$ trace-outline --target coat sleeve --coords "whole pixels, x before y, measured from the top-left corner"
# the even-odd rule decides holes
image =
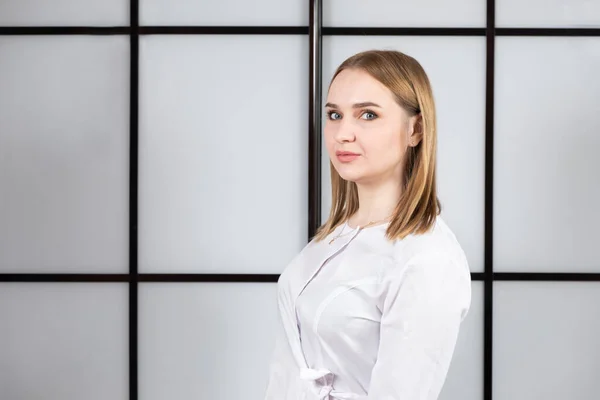
[[[442,254],[429,254],[415,256],[391,278],[382,303],[382,314],[378,357],[372,373],[368,400],[436,400],[440,393],[448,372],[455,347],[461,323],[469,310],[471,299],[471,282],[468,267],[459,264]]]

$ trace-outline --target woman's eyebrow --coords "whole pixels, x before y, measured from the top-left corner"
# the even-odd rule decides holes
[[[382,108],[381,106],[373,102],[368,101],[366,102],[355,103],[352,107],[355,108],[374,107]],[[339,108],[339,106],[333,103],[326,103],[325,107],[332,108]]]

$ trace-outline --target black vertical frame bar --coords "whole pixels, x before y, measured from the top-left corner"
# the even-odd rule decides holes
[[[320,225],[321,217],[321,195],[322,191],[321,176],[321,126],[322,62],[322,0],[309,0],[309,45],[310,49],[309,62],[309,119],[308,142],[308,241],[312,238]]]
[[[495,0],[487,0],[486,35],[486,84],[485,139],[485,191],[484,248],[484,366],[483,375],[484,379],[483,386],[484,393],[483,400],[492,400],[493,394],[493,288],[494,284],[493,261],[493,222],[494,168],[494,106],[495,64]]]
[[[130,120],[129,187],[129,273],[131,278],[138,275],[138,129],[139,123],[138,118],[139,102],[138,94],[139,90],[139,0],[130,0]],[[138,400],[138,284],[137,279],[130,279],[129,284],[129,400]]]

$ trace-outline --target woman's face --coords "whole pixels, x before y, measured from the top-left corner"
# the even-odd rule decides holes
[[[367,73],[357,69],[346,69],[336,76],[330,87],[326,105],[326,119],[324,128],[325,144],[330,158],[336,170],[343,179],[361,184],[377,184],[396,179],[400,184],[403,174],[404,156],[409,145],[417,145],[420,135],[414,134],[417,117],[410,117],[407,113],[395,100],[390,90]]]

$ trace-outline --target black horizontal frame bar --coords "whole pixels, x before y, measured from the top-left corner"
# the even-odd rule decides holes
[[[133,275],[125,274],[90,274],[68,273],[4,273],[0,275],[0,282],[76,282],[80,283],[93,282],[131,282]]]
[[[486,36],[489,30],[494,36],[545,36],[549,37],[564,36],[600,36],[600,27],[596,28],[482,28],[439,27],[441,28],[427,27],[373,27],[369,28],[365,27],[323,27],[323,34],[331,36]]]
[[[141,26],[138,33],[147,35],[158,34],[193,35],[308,35],[309,31],[309,26]]]
[[[322,27],[323,35],[336,36],[485,36],[486,32],[486,28],[463,28],[443,27],[439,28],[429,27]]]
[[[183,273],[157,273],[135,274],[89,274],[67,273],[7,273],[5,274],[0,274],[0,282],[77,282],[81,283],[92,282],[107,282],[118,283],[141,282],[209,282],[216,283],[218,282],[245,283],[277,282],[279,274],[205,274]]]
[[[129,26],[121,27],[94,27],[72,26],[68,27],[50,26],[15,27],[9,26],[0,26],[0,35],[128,35],[133,31]]]
[[[276,283],[279,278],[280,274],[212,274],[190,273],[153,273],[131,274],[90,274],[68,273],[1,273],[0,282],[77,282],[81,283],[92,282],[110,282],[114,283],[143,282],[168,282],[227,283]],[[600,282],[600,273],[508,273],[494,272],[492,281],[527,281],[546,282],[550,281],[559,282]],[[485,272],[474,272],[470,274],[473,281],[485,281]]]
[[[279,278],[280,274],[139,274],[139,282],[208,282],[217,283],[221,282],[226,283],[276,283]]]
[[[7,35],[128,35],[135,32],[141,35],[308,35],[310,29],[306,26],[141,26],[137,28],[127,26],[119,27],[51,26],[0,26],[0,36]],[[322,27],[322,34],[330,36],[482,36],[486,36],[487,28],[433,27]],[[496,36],[568,37],[600,37],[600,27],[596,28],[491,28]]]
[[[131,27],[127,26],[121,27],[61,27],[57,26],[7,27],[0,27],[0,35],[128,35],[134,33],[147,35],[158,34],[169,35],[167,34],[184,35],[308,35],[309,30],[308,26],[202,26],[151,26]]]
[[[600,273],[531,273],[523,272],[525,273],[503,272],[493,272],[493,281],[525,281],[548,282],[584,282],[593,281],[600,282]]]
[[[600,27],[596,28],[495,28],[495,36],[528,36],[551,37],[578,37],[593,36],[597,37],[600,36]]]

